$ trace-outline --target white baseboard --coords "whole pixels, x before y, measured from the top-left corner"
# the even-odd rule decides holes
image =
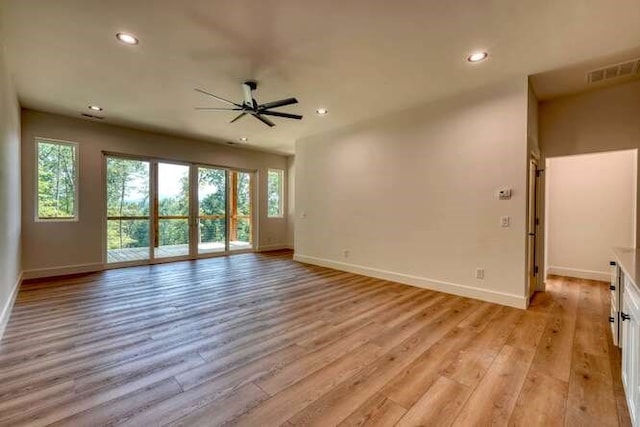
[[[304,255],[294,254],[293,259],[299,262],[321,266],[343,271],[396,282],[413,286],[471,298],[499,304],[521,309],[526,309],[528,305],[528,298],[522,296],[483,289],[475,287],[447,282],[373,268],[340,262],[327,259],[313,257]]]
[[[576,278],[593,280],[609,282],[611,279],[611,272],[604,272],[589,270],[585,270],[566,267],[548,266],[547,269],[547,274],[549,274]]]
[[[13,287],[8,299],[2,308],[0,312],[0,340],[1,340],[9,320],[11,312],[13,308],[23,276],[22,271]]]
[[[83,264],[59,267],[25,270],[23,276],[24,281],[25,280],[61,276],[66,275],[79,274],[100,271],[104,270],[104,267],[102,263],[91,263],[89,264]]]
[[[286,249],[290,249],[289,245],[285,243],[281,243],[277,244],[273,244],[263,245],[259,246],[256,250],[258,252],[262,252],[278,250]]]

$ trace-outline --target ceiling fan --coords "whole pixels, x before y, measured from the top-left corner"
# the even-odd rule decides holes
[[[219,101],[234,106],[229,108],[196,107],[195,110],[210,111],[240,111],[239,115],[229,122],[232,123],[247,115],[251,115],[270,127],[276,126],[267,116],[279,117],[300,120],[304,116],[274,111],[270,110],[276,108],[298,103],[297,98],[289,98],[262,104],[258,104],[252,93],[257,87],[256,81],[247,81],[242,84],[243,96],[244,98],[241,104],[235,103],[200,89],[194,89],[198,92],[212,97]]]

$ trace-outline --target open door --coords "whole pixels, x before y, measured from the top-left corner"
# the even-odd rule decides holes
[[[527,241],[528,273],[528,295],[530,299],[538,287],[539,266],[538,253],[538,231],[539,225],[538,202],[539,176],[538,161],[535,157],[531,157],[529,164],[529,180],[528,203],[528,218],[527,225],[528,231]]]

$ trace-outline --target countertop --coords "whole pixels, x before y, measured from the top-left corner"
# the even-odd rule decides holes
[[[640,248],[614,248],[613,250],[617,263],[633,283],[640,292]]]

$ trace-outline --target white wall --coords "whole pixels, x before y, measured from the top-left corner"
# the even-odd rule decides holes
[[[12,83],[4,62],[4,47],[0,41],[0,213],[0,277],[0,339],[8,320],[20,279],[21,273],[20,248],[21,233],[20,210],[20,109]]]
[[[262,152],[129,129],[95,122],[28,110],[22,110],[22,183],[23,265],[26,278],[95,270],[102,268],[103,258],[103,231],[104,187],[102,174],[103,164],[103,151],[155,157],[254,170],[258,170],[258,250],[287,247],[287,218],[267,218],[266,201],[266,172],[268,168],[286,169],[286,157]],[[79,143],[79,221],[57,223],[35,222],[35,169],[35,136],[71,141]]]
[[[527,153],[527,106],[528,88],[526,79],[515,79],[481,90],[462,94],[457,97],[373,120],[335,133],[308,138],[296,143],[296,260],[323,265],[521,307],[525,306],[525,240]],[[496,191],[503,187],[513,188],[513,198],[508,201],[497,200]],[[511,228],[501,228],[499,218],[504,215],[511,216]],[[485,280],[475,279],[476,267],[485,268]]]
[[[608,280],[610,275],[609,264],[612,256],[611,247],[635,247],[635,225],[637,149],[613,152],[552,158],[546,160],[547,234],[547,273],[598,280]]]
[[[295,225],[295,157],[290,155],[287,159],[287,232],[287,242],[288,248],[293,249],[294,247]]]
[[[615,86],[596,90],[580,94],[562,97],[540,103],[539,115],[540,145],[543,154],[546,158],[561,156],[640,148],[640,80]],[[640,210],[636,209],[636,223],[640,223]],[[636,229],[636,241],[640,242],[640,229]],[[639,184],[636,189],[640,190]]]

